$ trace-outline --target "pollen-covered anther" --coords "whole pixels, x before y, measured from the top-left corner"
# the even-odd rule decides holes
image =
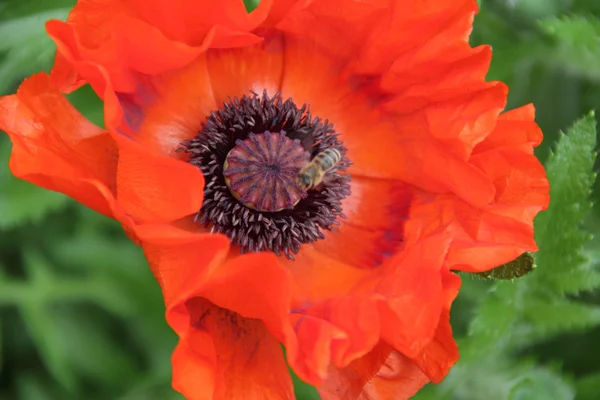
[[[310,161],[310,153],[306,151],[299,140],[288,138],[284,132],[273,133],[266,131],[261,134],[250,133],[246,139],[242,140],[238,139],[235,146],[228,154],[223,167],[225,181],[233,196],[241,202],[246,207],[265,212],[276,212],[286,209],[292,209],[306,194],[296,185],[295,180],[300,169]]]

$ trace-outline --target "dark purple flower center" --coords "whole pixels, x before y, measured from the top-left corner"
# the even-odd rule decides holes
[[[324,238],[323,230],[334,230],[338,217],[343,218],[341,201],[350,194],[349,175],[341,173],[351,164],[345,155],[346,151],[329,121],[313,117],[307,105],[299,107],[290,99],[283,101],[279,95],[268,97],[265,91],[262,96],[256,94],[228,100],[219,110],[212,111],[195,138],[182,142],[180,150],[188,153],[190,163],[199,167],[205,176],[204,203],[194,219],[212,231],[228,235],[233,245],[239,246],[242,252],[255,252],[269,250],[292,259],[303,245]],[[305,192],[296,182],[299,171],[320,153],[332,148],[342,155],[340,161],[323,173],[317,186]]]

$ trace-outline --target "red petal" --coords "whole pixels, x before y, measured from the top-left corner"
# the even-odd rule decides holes
[[[204,179],[200,170],[191,164],[169,157],[152,153],[131,139],[115,133],[114,138],[119,146],[119,159],[117,169],[117,200],[128,210],[132,217],[141,222],[169,222],[198,212],[202,204],[204,185]]]
[[[425,384],[430,381],[427,377],[410,359],[395,351],[387,344],[381,342],[367,355],[354,361],[345,368],[337,370],[332,368],[329,373],[329,377],[319,389],[322,400],[402,400],[410,398]]]
[[[429,378],[414,364],[414,362],[398,352],[391,352],[386,360],[384,364],[374,377],[366,384],[358,400],[403,400],[408,399],[415,395],[423,386],[429,382]]]
[[[338,368],[344,368],[354,360],[368,354],[381,338],[408,356],[415,356],[425,348],[433,337],[445,296],[442,287],[440,268],[444,260],[449,239],[443,235],[424,240],[387,261],[377,273],[363,279],[345,297],[333,297],[306,308],[297,310],[294,326],[298,339],[299,358],[288,357],[291,366],[300,377],[314,384],[320,384],[331,363]]]
[[[440,275],[440,269],[444,261],[450,238],[443,235],[437,235],[426,239],[414,246],[406,249],[403,253],[390,260],[393,270],[383,276],[375,290],[387,297],[388,302],[378,304],[382,322],[382,339],[389,343],[397,350],[409,357],[415,356],[431,339],[441,312],[443,293],[443,287]]]
[[[296,102],[309,104],[314,115],[326,117],[333,122],[336,130],[342,134],[341,138],[348,149],[348,156],[354,163],[349,170],[350,174],[376,178],[395,179],[407,182],[426,191],[437,192],[453,191],[470,203],[478,205],[488,204],[494,195],[494,186],[481,171],[467,163],[456,154],[452,154],[442,142],[434,139],[435,132],[430,125],[439,130],[439,125],[430,124],[425,113],[413,116],[394,116],[377,109],[363,93],[352,89],[349,82],[339,75],[340,66],[336,60],[314,48],[287,38],[285,48],[286,53],[285,70],[282,85],[282,94],[286,97],[292,97]],[[478,129],[478,133],[466,133],[464,126],[467,120],[460,120],[455,123],[463,126],[460,134],[466,137],[470,135],[480,136],[482,131]],[[499,112],[498,106],[490,105],[491,109]],[[310,80],[306,74],[310,70]]]
[[[267,398],[290,398],[291,384],[277,339],[288,344],[288,353],[293,354],[295,350],[295,340],[288,316],[291,299],[290,277],[288,272],[280,267],[275,256],[267,253],[238,256],[225,260],[229,245],[228,238],[217,234],[197,234],[175,229],[166,232],[159,224],[150,228],[143,226],[137,228],[136,234],[141,240],[145,253],[162,288],[167,308],[167,320],[180,337],[178,354],[174,360],[174,384],[187,398],[200,399],[204,390],[209,392],[213,381],[215,398],[245,398],[257,397],[262,393],[269,394]],[[212,381],[195,382],[189,377],[196,365],[198,375],[211,377]],[[197,322],[209,307],[214,318],[205,326]],[[191,365],[188,356],[197,361]]]
[[[18,177],[47,189],[64,193],[91,208],[105,215],[122,220],[126,219],[122,210],[116,203],[115,198],[116,184],[115,180],[118,155],[117,147],[109,134],[86,120],[55,88],[46,74],[40,73],[26,80],[20,87],[17,94],[0,98],[0,128],[8,133],[13,143],[13,150],[10,164],[12,172]]]
[[[270,334],[260,321],[241,317],[237,314],[215,306],[206,300],[197,298],[187,302],[186,307],[190,317],[190,327],[184,334],[173,356],[173,387],[190,400],[207,400],[220,399],[243,400],[269,400],[295,399],[292,382],[285,363],[280,345]]]
[[[198,132],[207,115],[218,107],[214,99],[210,76],[208,72],[206,58],[202,56],[187,66],[174,72],[166,73],[147,78],[141,83],[139,92],[128,94],[120,94],[116,103],[116,107],[123,108],[123,120],[117,115],[115,119],[115,125],[123,131],[127,131],[138,143],[147,148],[174,157],[181,157],[176,151],[184,140],[194,137]]]
[[[219,106],[230,98],[239,97],[243,95],[251,95],[250,91],[254,91],[260,95],[265,89],[271,97],[279,92],[284,67],[283,60],[284,41],[281,35],[270,35],[259,45],[244,48],[216,50],[207,53],[208,69],[211,77],[213,93],[217,105]]]
[[[272,0],[263,0],[252,13],[248,14],[242,1],[233,0],[224,0],[217,2],[199,2],[195,0],[156,0],[150,3],[143,0],[130,0],[131,13],[156,27],[168,37],[173,40],[197,46],[201,44],[212,28],[217,27],[222,27],[235,32],[250,32],[258,26],[266,17],[271,6]]]
[[[325,232],[326,239],[314,243],[314,248],[320,252],[357,268],[373,268],[379,266],[386,259],[399,251],[402,244],[404,222],[407,218],[411,197],[412,188],[408,185],[398,181],[378,180],[367,179],[356,175],[351,182],[351,194],[342,203],[342,209],[347,219],[339,219],[338,232]]]
[[[450,322],[450,306],[458,294],[461,282],[460,278],[447,270],[442,270],[443,294],[442,308],[443,308],[433,340],[421,350],[419,354],[412,360],[426,375],[433,383],[440,383],[448,373],[450,369],[459,359],[458,347],[453,338]]]
[[[459,357],[458,348],[452,336],[449,311],[447,309],[441,316],[433,341],[426,346],[421,353],[416,356],[414,361],[429,378],[434,383],[440,383],[448,373],[451,367],[457,362]]]
[[[541,210],[546,208],[549,200],[549,188],[544,169],[533,154],[533,146],[539,143],[541,136],[539,129],[533,122],[533,108],[527,107],[504,114],[492,133],[474,149],[470,162],[482,171],[495,186],[495,197],[489,204],[482,207],[474,207],[450,195],[434,195],[422,192],[414,194],[409,221],[405,224],[406,239],[408,243],[422,236],[441,231],[449,232],[454,238],[448,257],[447,264],[449,268],[471,271],[483,271],[508,262],[524,252],[537,250],[533,235],[533,218]]]
[[[100,76],[89,70],[89,64],[105,69],[113,87],[120,92],[133,92],[136,88],[140,74],[156,74],[187,65],[209,47],[236,47],[257,43],[260,39],[250,32],[265,19],[270,7],[270,1],[262,1],[256,11],[248,15],[242,2],[235,0],[225,0],[208,7],[193,0],[180,0],[175,3],[161,1],[150,4],[134,0],[127,2],[112,0],[91,1],[84,0],[77,3],[67,22],[51,21],[47,24],[48,33],[56,41],[60,60],[53,71],[53,76],[64,91],[73,88],[74,72],[93,86],[102,98],[105,84]],[[63,62],[64,58],[70,62],[70,66]]]

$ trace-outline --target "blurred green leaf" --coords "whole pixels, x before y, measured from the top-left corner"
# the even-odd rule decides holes
[[[600,65],[600,20],[590,15],[573,15],[549,18],[540,22],[542,28],[555,42],[551,52],[547,53],[546,61],[562,68],[567,71],[579,74],[596,81],[600,80],[600,70],[597,65]]]
[[[10,142],[4,137],[0,137],[0,162],[3,166],[0,169],[0,187],[3,189],[0,197],[0,229],[6,229],[27,222],[34,222],[39,220],[49,213],[60,209],[64,207],[68,204],[69,200],[65,195],[59,193],[46,190],[14,177],[11,173],[7,166],[10,153]]]
[[[185,400],[183,396],[173,390],[169,382],[161,383],[154,382],[149,384],[137,387],[117,399],[118,400]]]
[[[44,22],[50,19],[65,19],[69,10],[65,8],[59,9],[37,13],[14,19],[0,22],[0,52],[3,56],[0,66],[0,94],[5,94],[14,90],[14,86],[22,79],[42,69],[49,70],[55,53],[55,45],[45,32]]]
[[[3,3],[0,3],[0,21],[12,20],[36,13],[42,13],[60,8],[69,9],[75,5],[76,0],[24,0],[12,1],[8,0]]]
[[[590,240],[590,235],[580,228],[584,219],[591,209],[591,202],[589,198],[596,175],[593,171],[595,158],[596,122],[592,112],[588,116],[576,122],[566,134],[561,135],[555,151],[547,161],[546,168],[551,187],[550,192],[551,201],[548,210],[540,214],[535,221],[536,238],[539,248],[536,258],[539,269],[528,277],[527,284],[541,293],[553,293],[560,295],[567,293],[576,293],[582,290],[581,284],[592,277],[594,281],[598,281],[597,272],[590,270],[581,270],[589,264],[582,254],[583,245]]]
[[[525,320],[532,324],[531,328],[535,331],[541,332],[541,336],[547,337],[556,332],[579,330],[600,324],[600,308],[579,302],[571,301],[564,299],[552,301],[540,298],[531,298],[527,300],[527,305],[523,310]]]
[[[597,400],[600,392],[600,372],[583,377],[576,382],[577,394],[577,400]]]
[[[0,373],[1,375],[4,365],[3,361],[4,359],[4,349],[3,344],[4,342],[3,337],[3,333],[2,335],[3,329],[2,331],[4,321],[3,320],[0,314]],[[1,269],[1,265],[0,267]]]
[[[25,400],[54,400],[55,398],[52,392],[53,392],[46,382],[34,373],[30,372],[25,372],[25,373],[17,377],[17,386],[19,394],[19,398]]]
[[[94,92],[90,85],[84,85],[83,87],[67,95],[68,100],[73,104],[73,106],[89,120],[98,126],[104,127],[104,115],[103,102]]]
[[[59,344],[71,370],[76,372],[78,376],[97,382],[105,389],[116,389],[129,386],[135,380],[138,369],[136,361],[127,350],[123,341],[119,342],[117,338],[108,335],[109,331],[101,323],[97,318],[95,313],[81,312],[63,307],[49,312],[53,319],[53,324],[61,333]]]
[[[75,391],[78,383],[75,374],[69,366],[68,360],[65,356],[64,349],[60,346],[62,333],[58,328],[53,318],[38,302],[31,301],[22,303],[19,308],[24,322],[28,330],[29,334],[34,341],[49,371],[59,383],[70,391]]]
[[[505,341],[518,317],[518,311],[522,304],[514,304],[519,300],[516,294],[518,289],[517,285],[510,282],[497,282],[483,300],[477,310],[472,320],[469,330],[469,335],[471,338],[468,348],[463,350],[463,357],[478,357],[483,354],[502,350],[501,342]]]
[[[526,376],[511,389],[508,400],[571,400],[575,398],[574,390],[563,380],[561,376],[544,369],[537,369]]]
[[[530,18],[535,19],[543,18],[557,14],[567,5],[568,0],[512,0],[506,2],[509,6],[514,8],[515,12],[523,14]]]

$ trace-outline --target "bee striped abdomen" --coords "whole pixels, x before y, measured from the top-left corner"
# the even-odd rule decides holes
[[[325,171],[328,171],[334,166],[341,160],[341,155],[339,151],[335,149],[329,149],[321,153],[320,153],[315,157],[314,162],[318,164],[321,169]]]
[[[324,175],[336,166],[341,161],[342,157],[341,152],[336,149],[328,149],[316,155],[298,174],[297,181],[300,187],[305,190],[314,188],[322,182]]]

